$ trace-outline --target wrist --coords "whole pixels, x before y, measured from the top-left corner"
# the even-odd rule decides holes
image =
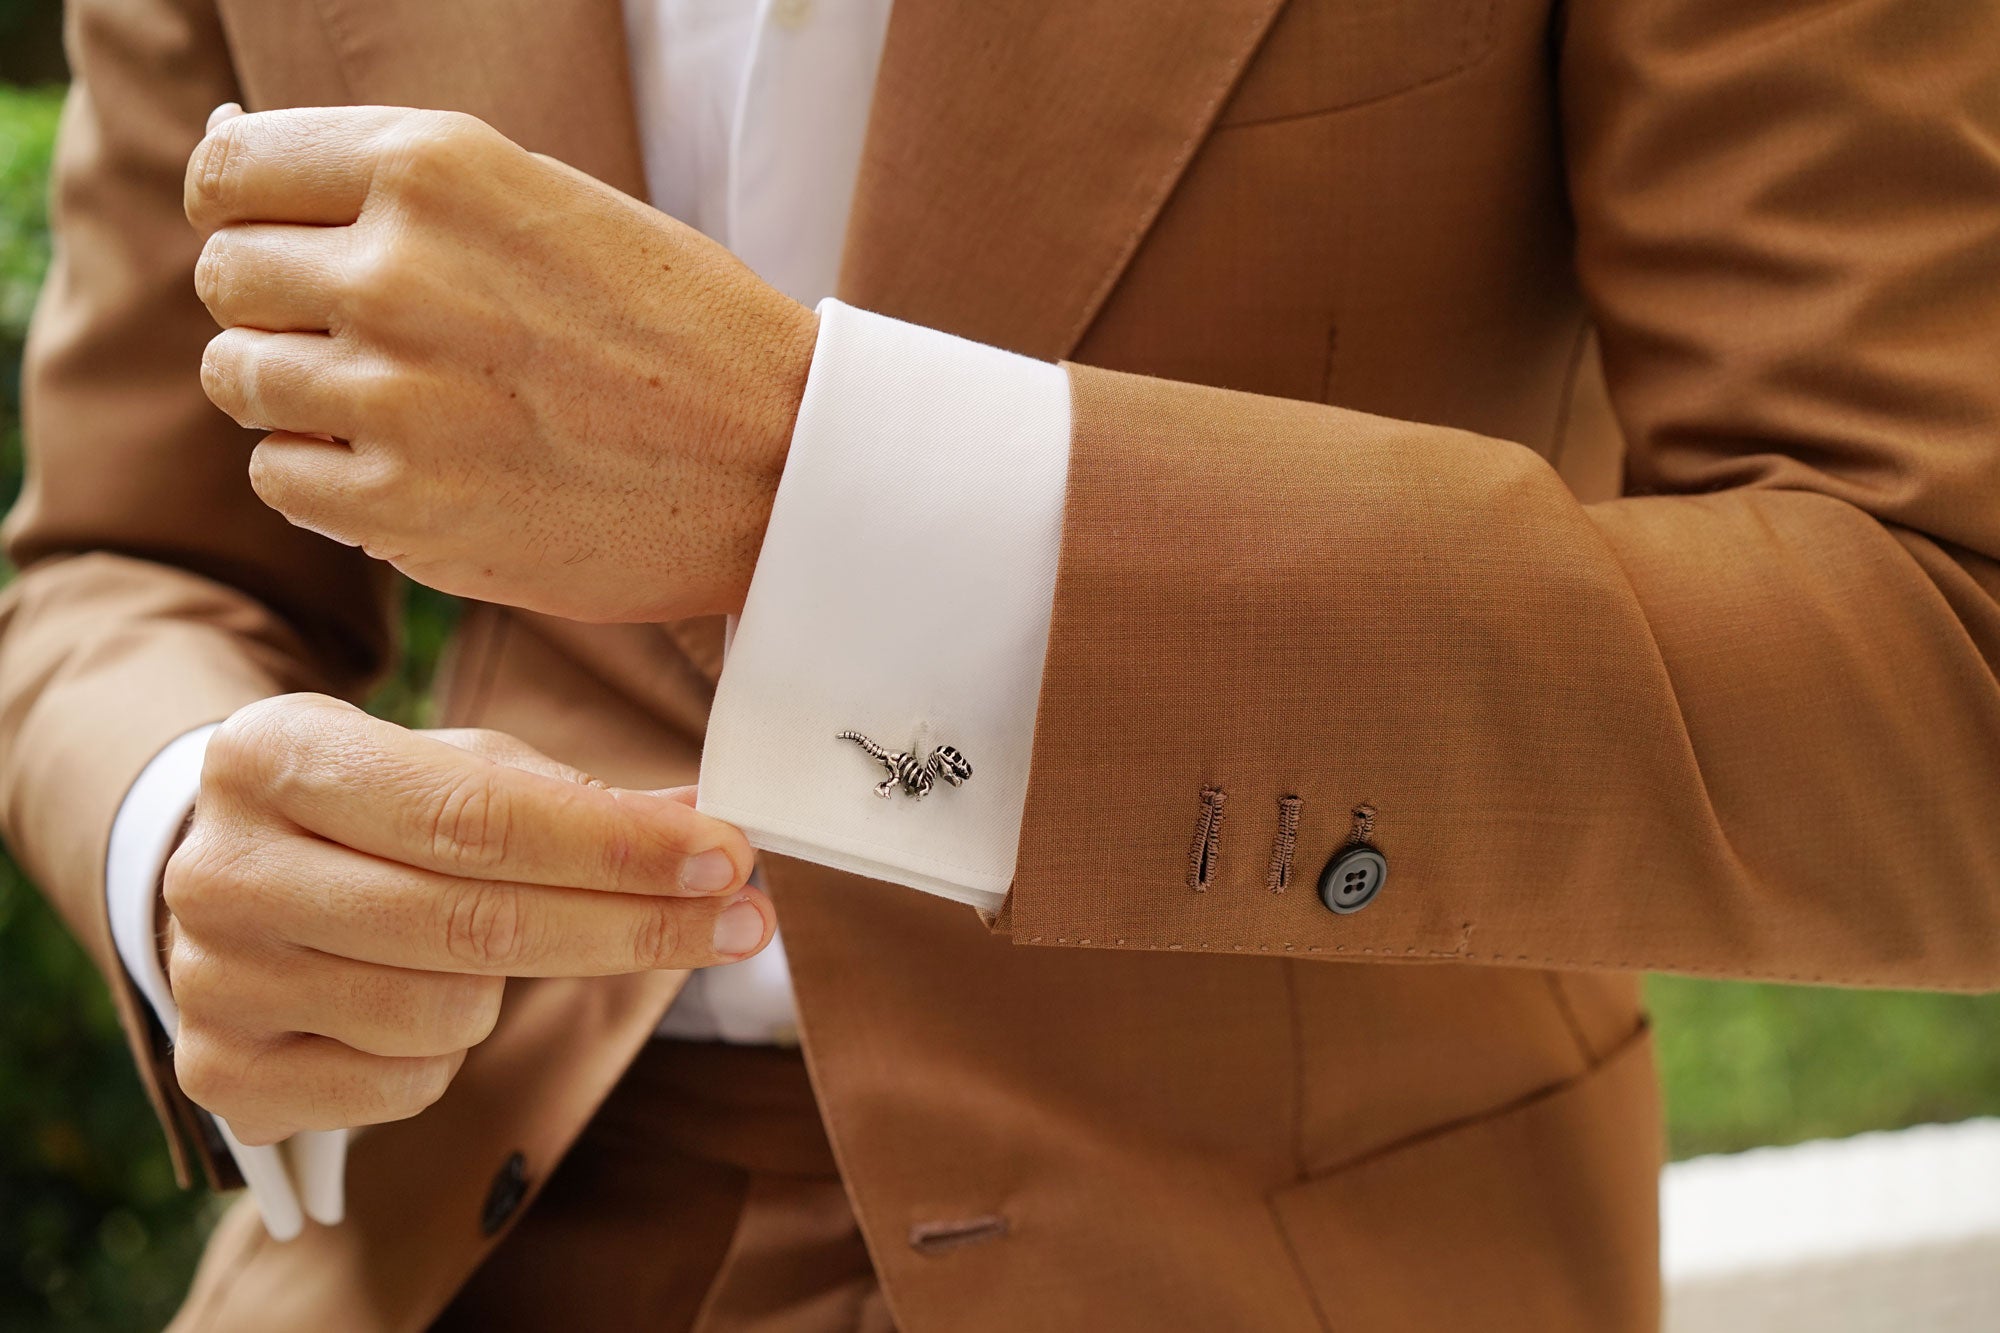
[[[768,526],[800,412],[818,338],[819,316],[812,309],[783,298],[783,309],[773,321],[764,340],[768,354],[767,382],[772,387],[749,432],[754,481],[730,542],[732,550],[726,565],[729,573],[721,593],[719,610],[732,615],[741,612]]]

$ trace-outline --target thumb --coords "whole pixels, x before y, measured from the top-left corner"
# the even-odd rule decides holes
[[[608,785],[580,770],[549,757],[525,742],[505,733],[475,728],[426,729],[420,735],[506,766],[588,786],[603,787]]]

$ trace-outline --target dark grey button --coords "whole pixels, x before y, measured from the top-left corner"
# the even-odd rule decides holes
[[[528,1182],[524,1156],[516,1151],[508,1157],[494,1177],[481,1212],[480,1223],[483,1234],[490,1237],[496,1234],[513,1215],[527,1194]]]
[[[1326,907],[1337,914],[1351,914],[1367,906],[1378,894],[1386,881],[1387,869],[1386,858],[1374,847],[1364,844],[1350,844],[1336,852],[1321,873],[1318,883],[1319,896]]]

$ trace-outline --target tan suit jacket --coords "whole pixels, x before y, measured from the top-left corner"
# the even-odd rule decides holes
[[[2000,8],[1951,0],[1432,0],[897,0],[841,280],[850,302],[1073,366],[1075,455],[1018,878],[1000,919],[794,862],[772,863],[815,1087],[895,1316],[909,1330],[1443,1328],[1638,1330],[1656,1321],[1657,1099],[1633,972],[1645,969],[1861,984],[1991,989],[2000,971]],[[184,1153],[209,1155],[113,956],[99,897],[108,826],[129,780],[168,738],[275,690],[361,691],[393,652],[388,579],[353,553],[286,526],[246,486],[247,437],[204,401],[195,370],[211,327],[190,286],[197,243],[180,216],[180,170],[211,106],[373,102],[463,109],[628,191],[643,187],[615,0],[74,0],[75,87],[60,150],[60,256],[35,328],[28,375],[31,481],[8,531],[19,564],[0,641],[0,804],[13,843],[109,974],[164,1120]],[[680,975],[515,985],[502,1024],[435,1109],[358,1141],[346,1225],[274,1245],[240,1204],[220,1228],[186,1316],[204,1329],[413,1329],[429,1320],[492,1244],[480,1218],[510,1153],[542,1181],[673,998]],[[625,784],[691,779],[719,648],[715,624],[588,628],[485,606],[471,612],[449,667],[445,709]],[[1366,803],[1391,873],[1379,899],[1353,916],[1325,911],[1312,882]],[[1189,887],[1190,842],[1208,786],[1228,797],[1205,888]],[[1292,887],[1271,892],[1267,871],[1282,796],[1301,800]],[[924,1228],[999,1214],[985,1241],[939,1248]]]

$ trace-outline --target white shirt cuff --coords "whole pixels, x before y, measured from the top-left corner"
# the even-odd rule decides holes
[[[828,301],[822,302],[816,352],[759,562],[718,683],[701,764],[699,809],[743,827],[754,845],[997,911],[1011,882],[1016,861],[1060,543],[1070,441],[1070,386],[1062,368]],[[974,771],[962,787],[939,782],[926,798],[874,794],[888,769],[838,734],[849,729],[923,760],[939,744],[958,748]]]
[[[195,804],[206,748],[215,723],[183,734],[163,748],[144,768],[127,793],[114,820],[107,853],[105,887],[110,926],[116,951],[129,977],[153,1009],[170,1040],[177,1035],[177,1012],[157,946],[155,928],[158,895],[165,866],[176,846],[180,829]],[[216,1123],[259,1208],[267,1229],[276,1240],[289,1240],[302,1230],[305,1215],[330,1226],[344,1215],[345,1131],[301,1134],[281,1145],[251,1147],[240,1143],[225,1122]]]
[[[177,1033],[177,1015],[156,942],[157,903],[165,865],[177,845],[179,832],[195,803],[208,740],[217,727],[213,724],[185,733],[164,747],[144,768],[127,793],[114,820],[107,857],[105,885],[111,930],[116,949],[129,977],[151,1005],[170,1039]]]

